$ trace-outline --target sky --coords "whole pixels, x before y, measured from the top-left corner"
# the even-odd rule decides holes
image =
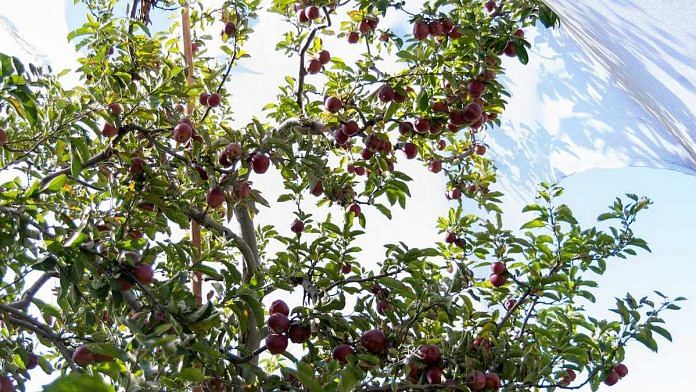
[[[636,118],[646,118],[632,102],[619,95],[620,87],[609,74],[596,68],[578,70],[578,66],[592,63],[561,27],[561,32],[528,31],[533,46],[528,67],[509,61],[505,63],[509,72],[508,84],[514,96],[509,103],[504,126],[493,132],[487,140],[500,171],[501,187],[509,194],[505,206],[508,227],[515,228],[525,221],[525,216],[519,212],[524,202],[533,199],[533,184],[542,179],[557,178],[566,189],[564,199],[582,223],[588,224],[618,196],[628,192],[651,197],[656,204],[639,217],[634,231],[651,245],[652,253],[643,252],[629,260],[612,260],[595,293],[599,302],[589,309],[601,316],[612,317],[605,309],[614,306],[614,299],[629,291],[636,297],[647,295],[654,289],[673,297],[696,298],[696,285],[691,277],[696,271],[696,250],[690,245],[696,235],[696,178],[673,170],[627,167],[627,156],[633,153],[621,149],[622,132],[629,129],[655,134],[656,124],[636,124]],[[626,363],[630,374],[610,390],[619,392],[686,391],[694,386],[689,378],[674,375],[688,375],[696,356],[696,339],[690,334],[696,318],[692,302],[684,302],[682,311],[665,315],[675,343],[660,342],[660,353],[656,354],[639,344],[629,346]],[[414,246],[427,246],[440,239],[432,227],[437,216],[447,211],[448,205],[441,193],[445,180],[410,161],[404,164],[405,171],[415,179],[412,185],[413,196],[406,211],[396,211],[392,222],[371,211],[367,211],[369,237],[381,240],[363,242],[365,260],[379,260],[382,243],[402,240]],[[84,9],[55,0],[26,0],[21,3],[0,2],[0,28],[4,17],[14,25],[26,44],[33,46],[58,68],[69,67],[75,54],[62,38],[84,18]],[[241,70],[233,74],[228,86],[232,92],[229,103],[236,111],[240,122],[247,121],[274,97],[287,68],[295,63],[273,53],[279,31],[263,27],[245,47],[254,56],[241,64]],[[271,201],[280,193],[278,172],[272,171],[255,183]],[[262,211],[258,219],[264,223],[277,223],[282,231],[292,219],[290,213]],[[563,133],[579,130],[593,138],[591,148],[579,143],[569,146]],[[334,54],[350,61],[356,57],[344,43],[327,40]],[[404,19],[391,18],[381,23],[401,31],[406,27]],[[279,26],[277,17],[263,13],[259,26]],[[9,40],[0,43],[0,50],[23,51],[23,45],[8,47]],[[34,389],[47,379],[36,369]],[[253,98],[239,92],[254,91]],[[667,144],[665,151],[675,151]],[[595,169],[591,167],[612,167],[608,169]],[[592,163],[579,167],[585,160]],[[387,70],[394,64],[384,64]],[[602,150],[606,145],[614,150]]]

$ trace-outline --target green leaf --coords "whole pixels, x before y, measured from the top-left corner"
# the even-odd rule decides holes
[[[546,223],[541,220],[536,219],[531,221],[530,221],[522,225],[521,229],[527,229],[544,227]]]
[[[45,192],[47,191],[51,192],[55,192],[59,190],[63,187],[67,180],[67,176],[64,174],[62,174],[52,179],[47,185],[42,188],[41,192]]]
[[[181,370],[176,376],[176,378],[185,380],[190,381],[200,382],[204,380],[204,376],[202,372],[199,368],[188,367]]]
[[[43,392],[82,392],[86,391],[95,392],[113,392],[114,388],[106,384],[99,376],[80,373],[72,373],[65,376],[61,377],[52,383],[44,387]]]

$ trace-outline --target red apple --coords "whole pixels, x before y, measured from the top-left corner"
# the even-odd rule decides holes
[[[446,147],[446,141],[442,139],[440,139],[437,144],[437,149],[441,151],[445,149]]]
[[[394,102],[398,103],[402,103],[406,101],[407,97],[407,95],[408,94],[404,93],[403,94],[397,91],[395,91],[394,98]]]
[[[506,279],[504,275],[492,274],[490,276],[490,281],[492,285],[496,287],[500,287],[504,285],[506,281]]]
[[[432,367],[427,370],[426,375],[426,380],[428,384],[441,384],[442,382],[442,377],[443,373],[441,369],[437,367]]]
[[[433,21],[428,24],[428,26],[429,34],[435,37],[436,37],[440,36],[444,34],[444,27],[442,23],[438,21]]]
[[[11,378],[7,376],[0,376],[0,392],[5,392],[5,391],[9,392],[13,392],[14,390],[13,382]]]
[[[361,157],[366,161],[371,159],[374,155],[374,153],[368,149],[363,149],[361,153]]]
[[[180,122],[174,127],[173,134],[174,139],[179,143],[185,143],[191,138],[193,131],[190,125],[184,122]]]
[[[268,169],[270,165],[270,158],[267,156],[259,152],[257,152],[252,156],[251,161],[251,166],[253,171],[258,174],[264,174]]]
[[[139,157],[134,157],[131,161],[131,165],[128,171],[132,174],[138,174],[144,171],[144,168],[146,164],[145,160]]]
[[[479,104],[475,103],[469,103],[464,107],[463,114],[463,119],[467,122],[472,123],[480,119],[482,114],[482,108]]]
[[[482,82],[477,80],[471,80],[467,85],[467,90],[470,96],[475,97],[480,97],[483,93],[485,90],[486,85]]]
[[[371,287],[371,293],[376,295],[380,292],[381,288],[381,287],[378,283],[374,283]]]
[[[455,242],[457,238],[456,233],[452,232],[450,232],[446,235],[445,242],[450,244]]]
[[[348,35],[348,41],[350,44],[354,44],[358,42],[359,40],[359,34],[356,32],[350,32]]]
[[[619,374],[614,370],[611,370],[606,376],[604,382],[606,385],[611,386],[615,385],[619,380],[620,378]]]
[[[422,363],[421,365],[418,361],[411,359],[410,359],[408,363],[409,367],[409,372],[407,376],[408,380],[413,383],[418,383],[421,376],[422,370]]]
[[[493,390],[496,390],[500,388],[501,381],[499,376],[495,373],[493,372],[489,372],[485,375],[486,383],[486,387]]]
[[[310,190],[310,193],[315,196],[318,197],[322,195],[324,190],[321,182],[316,182],[312,187]]]
[[[27,358],[26,369],[30,370],[35,368],[38,364],[39,356],[32,352],[29,352]],[[3,391],[2,387],[1,389],[0,387],[0,391]]]
[[[322,68],[322,64],[320,60],[318,59],[311,59],[308,64],[307,68],[307,72],[311,74],[316,74],[320,72]]]
[[[224,33],[229,37],[235,35],[237,29],[235,24],[231,22],[226,22],[224,28]]]
[[[360,128],[357,122],[353,120],[351,120],[341,125],[341,131],[346,135],[349,137],[356,135],[360,130]]]
[[[318,7],[314,6],[311,6],[307,8],[305,12],[308,19],[313,20],[318,19],[320,15],[320,12]]]
[[[347,363],[349,355],[355,355],[355,350],[349,345],[345,344],[341,344],[337,346],[332,350],[332,358],[338,361],[343,364]]]
[[[439,173],[442,169],[442,161],[437,159],[430,161],[429,165],[428,170],[434,173]]]
[[[387,103],[387,102],[391,102],[394,98],[394,89],[389,85],[383,85],[378,91],[378,96],[380,101]]]
[[[216,107],[220,105],[221,101],[221,96],[217,93],[213,93],[209,95],[207,102],[210,107]]]
[[[384,314],[391,309],[391,303],[386,300],[381,300],[377,302],[376,307],[377,312],[381,315],[385,315]]]
[[[525,36],[525,34],[523,30],[522,29],[518,29],[514,32],[514,36],[521,38],[524,38]]]
[[[81,366],[85,366],[95,361],[94,354],[85,345],[81,345],[73,352],[72,359],[77,365]]]
[[[441,133],[442,129],[442,123],[440,122],[434,122],[431,124],[430,133],[430,134],[435,135],[437,135]]]
[[[0,147],[6,144],[8,139],[8,136],[6,131],[2,128],[0,128]]]
[[[132,288],[133,285],[134,284],[127,280],[123,277],[119,277],[116,281],[117,286],[119,291],[123,292],[128,291]]]
[[[290,326],[290,322],[289,318],[285,315],[281,313],[275,313],[270,315],[267,321],[267,324],[270,330],[278,334],[281,334],[287,332]]]
[[[485,5],[486,10],[490,13],[492,13],[497,6],[496,2],[494,0],[490,0],[486,2]]]
[[[422,118],[418,118],[415,122],[415,130],[419,133],[423,134],[428,132],[430,130],[431,126],[430,120],[429,119],[420,117]]]
[[[377,329],[373,329],[362,334],[360,341],[363,346],[369,351],[374,354],[378,354],[384,351],[387,347],[387,339],[385,335],[381,330]]]
[[[367,23],[368,23],[373,31],[377,28],[379,22],[379,18],[375,16],[371,16],[371,17],[366,18]]]
[[[485,155],[486,151],[487,150],[485,145],[478,145],[475,150],[476,154],[481,156]]]
[[[309,18],[305,9],[299,9],[297,12],[298,19],[300,23],[305,23],[309,22]]]
[[[335,140],[338,144],[342,145],[346,144],[349,140],[349,136],[341,129],[336,129],[333,134]]]
[[[326,110],[332,113],[335,113],[339,111],[342,107],[342,103],[340,99],[336,97],[330,96],[332,97],[327,97],[324,103]]]
[[[290,228],[293,233],[298,234],[302,233],[304,229],[304,224],[301,220],[297,219],[295,219],[291,225],[291,227]]]
[[[625,377],[628,373],[628,369],[626,365],[622,364],[616,364],[613,369],[618,375],[621,378]]]
[[[428,37],[429,33],[429,27],[426,23],[422,21],[419,21],[414,24],[413,29],[413,33],[414,37],[418,40],[424,40]]]
[[[133,270],[133,274],[137,281],[144,285],[148,285],[153,282],[154,274],[153,267],[149,264],[144,263],[140,263],[135,266]]]
[[[511,310],[516,304],[516,300],[514,299],[507,299],[504,303],[504,305],[503,305],[506,310]]]
[[[506,267],[504,263],[500,262],[495,262],[491,264],[491,269],[493,274],[498,274],[498,275],[502,274],[506,271]]]
[[[287,304],[283,301],[281,300],[277,300],[273,301],[269,308],[269,314],[279,313],[283,314],[286,316],[290,315],[289,314],[289,308]]]
[[[399,133],[402,135],[409,135],[414,129],[414,125],[410,122],[403,122],[399,124]]]
[[[468,374],[467,382],[471,387],[471,389],[475,391],[484,389],[486,386],[486,376],[482,371],[476,370]]]
[[[293,343],[302,343],[306,341],[310,338],[311,334],[311,329],[308,325],[304,325],[296,322],[294,322],[289,326],[288,336]]]
[[[356,217],[360,216],[361,212],[361,209],[359,205],[357,204],[351,204],[348,209],[348,213],[353,213]]]
[[[267,348],[270,353],[275,354],[281,354],[287,349],[288,345],[288,338],[284,335],[272,334],[266,337],[265,342]]]
[[[111,111],[112,115],[116,116],[120,116],[121,115],[123,111],[123,107],[118,103],[112,103],[108,105],[109,110]]]
[[[418,147],[415,144],[408,142],[404,144],[403,150],[405,154],[407,159],[413,159],[417,156],[419,151]]]
[[[513,41],[509,41],[506,46],[503,52],[506,56],[511,57],[515,57],[517,54],[516,45]]]
[[[118,133],[118,129],[113,125],[109,123],[105,123],[102,129],[102,132],[103,136],[110,138],[116,136]],[[4,137],[6,140],[7,138],[6,133]],[[3,136],[0,136],[0,140],[2,140]],[[4,144],[5,143],[0,143],[0,145]]]
[[[207,205],[211,208],[216,209],[218,208],[225,202],[226,198],[224,191],[221,188],[217,187],[208,191],[206,198]]]
[[[449,108],[446,102],[442,101],[436,101],[431,103],[430,107],[433,112],[442,113],[449,113]]]
[[[459,200],[461,197],[461,190],[457,188],[453,188],[447,195],[447,198],[451,200]]]
[[[238,159],[242,157],[243,151],[241,145],[238,143],[231,143],[226,146],[224,150],[224,154],[227,156],[228,160],[230,159],[233,161]]]
[[[571,382],[575,380],[577,376],[576,375],[575,371],[571,369],[567,369],[567,374],[566,378],[567,376],[570,382],[571,380]]]
[[[318,58],[322,65],[325,65],[329,63],[331,58],[330,52],[327,51],[327,50],[323,50],[319,52],[318,57]]]
[[[430,344],[421,346],[418,350],[419,357],[423,360],[423,362],[429,365],[435,365],[439,363],[442,357],[440,348],[436,345]]]

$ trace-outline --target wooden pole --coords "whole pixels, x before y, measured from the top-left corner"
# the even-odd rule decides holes
[[[183,42],[186,68],[186,80],[189,87],[194,84],[193,75],[193,52],[191,34],[190,9],[187,3],[182,10],[182,28]],[[196,259],[194,262],[198,262],[201,254],[201,226],[196,222],[191,219],[191,240],[194,248],[194,252]],[[194,271],[192,283],[192,291],[198,305],[202,305],[202,274]],[[186,113],[189,117],[193,114],[194,106],[193,101],[189,100],[186,106]]]

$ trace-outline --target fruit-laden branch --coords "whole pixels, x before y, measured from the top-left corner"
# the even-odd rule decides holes
[[[311,30],[311,31],[299,53],[300,60],[298,80],[298,86],[296,94],[296,102],[299,108],[299,112],[303,113],[303,101],[302,97],[304,92],[304,84],[305,76],[307,72],[305,68],[305,55],[310,46],[313,42],[317,32],[332,26],[332,24],[329,12],[325,7],[321,7],[327,20],[327,24],[319,26]]]
[[[256,259],[252,250],[245,240],[230,229],[212,219],[212,218],[201,211],[190,208],[186,208],[182,211],[192,219],[202,226],[222,236],[229,241],[233,241],[243,256],[246,264],[255,263]],[[246,269],[250,268],[247,264]]]
[[[5,304],[0,304],[0,312],[6,313],[4,319],[8,322],[20,328],[33,332],[37,335],[51,341],[58,349],[69,365],[74,370],[78,369],[72,359],[72,354],[59,336],[55,334],[51,328],[36,319],[9,305]]]

